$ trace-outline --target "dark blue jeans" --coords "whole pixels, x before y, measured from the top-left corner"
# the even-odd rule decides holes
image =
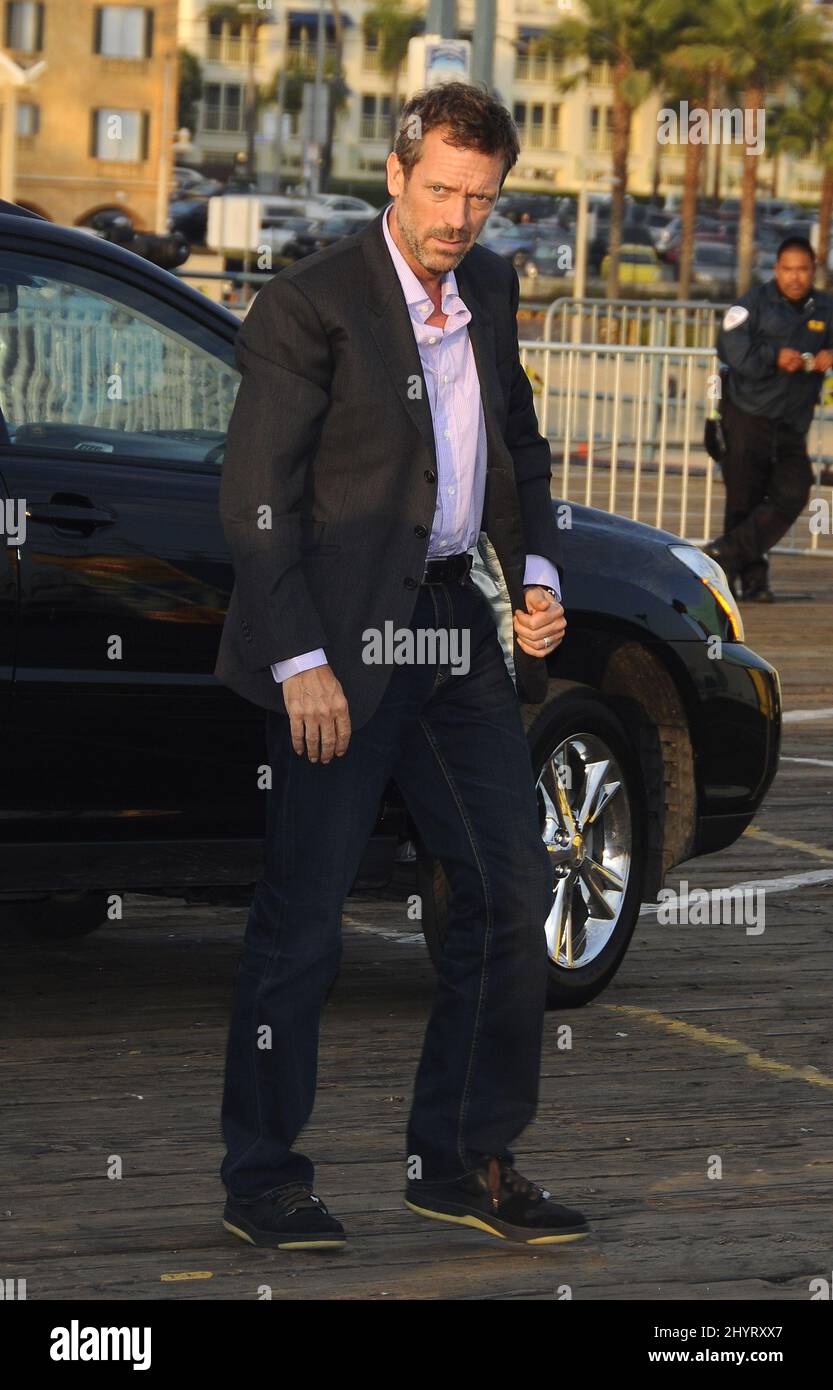
[[[534,778],[517,696],[506,668],[490,606],[469,580],[420,587],[410,626],[413,631],[447,627],[470,633],[469,670],[454,670],[454,646],[446,663],[395,665],[384,696],[373,717],[352,735],[347,753],[323,766],[293,752],[286,713],[267,713],[266,732],[272,779],[267,802],[264,872],[255,889],[237,971],[227,1051],[221,1127],[227,1150],[219,1174],[230,1196],[249,1201],[296,1181],[313,1183],[313,1162],[293,1147],[314,1106],[321,1006],[341,962],[341,911],[376,821],[385,784],[394,777],[427,849],[443,863],[450,885],[448,930],[414,1089],[406,1139],[406,1159],[414,1175],[428,1181],[454,1180],[487,1154],[514,1160],[509,1145],[533,1118],[537,1106],[547,970],[544,924],[552,905],[553,877],[539,828]],[[390,1043],[396,1047],[396,1021],[391,1022]]]

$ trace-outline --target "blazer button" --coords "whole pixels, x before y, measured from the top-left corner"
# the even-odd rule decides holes
[[[421,525],[417,525],[414,529],[414,534],[419,538],[424,538],[428,534],[425,526]]]
[[[409,589],[412,589],[418,587],[417,580],[411,577],[406,577],[404,580],[404,586]]]
[[[436,475],[433,470],[427,469],[424,473],[425,480],[430,483],[436,482]]]

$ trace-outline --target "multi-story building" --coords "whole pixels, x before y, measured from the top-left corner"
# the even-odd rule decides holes
[[[0,16],[4,63],[0,67],[4,117],[16,123],[11,183],[15,200],[60,223],[81,224],[101,208],[120,208],[131,216],[137,229],[165,230],[176,119],[177,65],[177,0],[99,3],[89,0],[2,0]],[[15,86],[10,79],[13,69],[35,74],[26,85]]]
[[[568,12],[563,0],[497,0],[493,86],[514,115],[522,136],[522,155],[510,178],[510,186],[569,191],[582,179],[609,179],[612,138],[612,91],[610,70],[604,63],[592,66],[585,81],[566,93],[557,85],[565,70],[541,48],[540,38]],[[205,86],[193,139],[194,156],[208,173],[224,174],[246,147],[246,108],[252,88],[274,91],[276,75],[282,68],[314,77],[319,10],[277,0],[268,5],[238,4],[236,18],[212,17],[212,0],[180,0],[180,45],[192,51],[202,63]],[[332,174],[335,180],[384,183],[385,160],[390,147],[390,111],[410,94],[407,64],[403,63],[393,97],[393,75],[381,72],[378,41],[363,34],[362,18],[369,7],[365,0],[341,0],[344,74],[350,94],[336,121]],[[633,114],[628,186],[635,194],[682,189],[685,145],[659,144],[657,114],[665,100],[657,92]],[[810,200],[819,193],[821,173],[816,163],[791,157],[778,171],[780,195]],[[715,161],[719,158],[722,193],[738,194],[742,172],[741,146],[710,145],[703,163],[703,179],[712,187]],[[281,141],[281,167],[286,179],[298,179],[304,163],[297,112],[284,119],[286,138]],[[259,106],[256,167],[266,185],[274,165],[274,141],[264,103]],[[457,35],[470,38],[475,22],[474,0],[457,0]],[[325,56],[330,62],[334,51],[334,22],[329,3],[325,7]],[[761,157],[760,182],[767,186],[773,173],[770,162]],[[424,16],[428,5],[413,2],[414,15]]]

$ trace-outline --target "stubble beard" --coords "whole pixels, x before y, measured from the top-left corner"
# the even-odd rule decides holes
[[[430,237],[434,234],[440,235],[444,228],[431,229],[427,235],[421,238],[409,217],[407,210],[403,209],[403,198],[399,197],[396,204],[396,221],[404,242],[409,252],[425,271],[432,275],[441,275],[451,270],[455,270],[469,250],[469,241],[465,242],[459,253],[443,252],[431,248]]]

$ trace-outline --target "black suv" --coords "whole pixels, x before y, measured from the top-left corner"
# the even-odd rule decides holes
[[[0,209],[0,711],[3,733],[0,851],[0,903],[4,916],[47,936],[80,935],[107,918],[109,895],[127,890],[178,894],[199,902],[249,894],[261,871],[266,763],[264,712],[218,683],[212,672],[233,576],[217,508],[224,439],[238,381],[233,352],[237,318],[131,252],[42,220]],[[744,644],[741,618],[719,567],[671,534],[577,505],[557,514],[565,527],[567,637],[549,661],[550,689],[546,703],[524,709],[538,788],[542,832],[553,863],[553,908],[548,924],[552,1003],[583,1003],[605,987],[624,955],[643,900],[653,899],[671,865],[730,844],[747,827],[774,777],[781,729],[778,673]],[[396,866],[413,874],[422,897],[422,925],[435,961],[442,947],[447,884],[441,867],[425,855],[394,785],[388,786],[361,876],[382,883]]]

